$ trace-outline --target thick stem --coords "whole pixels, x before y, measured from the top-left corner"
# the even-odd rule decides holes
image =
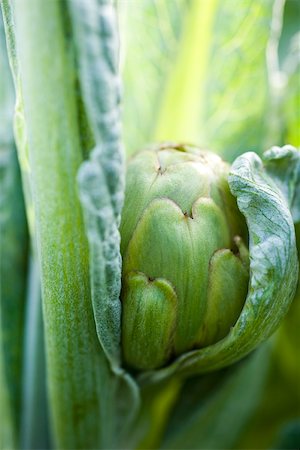
[[[38,251],[40,263],[45,329],[50,404],[56,445],[61,448],[97,448],[100,442],[99,397],[101,350],[97,339],[91,306],[89,285],[88,252],[76,186],[76,174],[82,159],[79,131],[72,49],[68,47],[62,14],[63,3],[58,1],[18,0],[15,7],[16,35],[20,74],[24,103],[24,114],[29,147],[29,160]]]
[[[0,448],[17,448],[19,440],[20,402],[21,390],[23,325],[27,270],[28,235],[23,196],[19,169],[13,135],[13,125],[14,91],[8,62],[2,16],[0,10],[0,414],[1,418],[0,435]]]

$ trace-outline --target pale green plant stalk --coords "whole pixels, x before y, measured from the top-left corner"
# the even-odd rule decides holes
[[[0,447],[13,448],[19,445],[19,428],[21,417],[21,392],[22,358],[26,280],[27,276],[28,238],[20,174],[13,134],[13,117],[14,91],[8,62],[2,17],[0,17],[0,132],[0,275],[1,279],[0,284],[0,393],[0,408],[4,423],[0,428]]]
[[[29,258],[26,290],[24,282],[23,292],[26,297],[26,302],[22,326],[24,330],[22,342],[19,346],[19,351],[22,351],[22,374],[18,374],[18,382],[21,388],[18,396],[20,400],[20,407],[17,408],[20,416],[18,427],[18,442],[16,446],[26,449],[43,448],[48,448],[49,430],[47,415],[48,411],[46,387],[44,331],[42,317],[42,311],[40,285],[40,280],[37,257],[32,196],[30,182],[30,169],[28,161],[28,144],[25,127],[22,100],[21,85],[18,72],[18,63],[15,52],[15,39],[13,26],[12,10],[9,2],[3,2],[3,17],[6,24],[6,35],[12,71],[17,97],[15,117],[15,138],[18,148],[18,163],[16,155],[13,160],[16,169],[19,161],[21,166],[22,184],[24,195],[26,199],[26,206],[27,222],[29,226],[29,232],[31,239],[31,254]],[[23,196],[17,188],[19,182],[16,178],[13,188],[16,194]],[[6,124],[7,129],[12,131],[13,117],[13,105],[10,118],[11,125]],[[17,325],[10,321],[8,328],[18,330]],[[11,223],[10,227],[6,224],[7,229],[14,229],[15,225]],[[14,284],[7,280],[7,284],[14,288]],[[19,203],[13,202],[15,208],[19,208]],[[16,245],[20,239],[15,238]]]
[[[74,63],[64,35],[62,10],[60,2],[41,2],[34,0],[25,5],[23,1],[16,2],[15,14],[18,57],[29,151],[30,179],[33,196],[36,236],[40,262],[45,324],[49,392],[54,434],[57,446],[65,448],[84,448],[95,447],[100,438],[99,414],[100,350],[95,331],[90,303],[87,244],[84,234],[80,207],[76,191],[76,173],[82,159],[77,119],[77,110],[74,81]]]
[[[36,253],[32,252],[29,262],[26,299],[25,325],[23,343],[23,365],[22,388],[21,416],[20,425],[20,448],[25,449],[45,449],[49,448],[50,429],[46,384],[47,379],[45,357],[44,327],[43,325],[41,293],[39,267]]]

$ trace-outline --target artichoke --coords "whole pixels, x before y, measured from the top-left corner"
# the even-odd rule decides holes
[[[255,152],[247,152],[237,158],[229,168],[218,156],[191,146],[165,144],[151,150],[141,152],[128,163],[125,202],[120,223],[120,209],[123,198],[121,189],[112,192],[110,183],[103,189],[103,168],[100,162],[103,149],[99,147],[92,153],[91,160],[84,163],[79,174],[79,185],[90,252],[92,303],[98,337],[113,372],[120,380],[128,399],[138,407],[140,387],[163,382],[174,376],[184,378],[215,371],[235,363],[255,349],[278,329],[294,297],[298,278],[298,260],[294,222],[299,223],[300,152],[291,146],[273,147],[260,158]],[[111,171],[122,162],[117,158],[111,166]],[[122,260],[119,250],[120,233]]]
[[[128,367],[140,370],[156,369],[165,365],[174,358],[188,351],[205,347],[220,341],[227,335],[238,319],[247,295],[249,280],[248,234],[245,220],[237,207],[235,197],[231,194],[228,183],[229,166],[216,155],[193,146],[165,144],[155,149],[141,152],[129,162],[127,170],[125,200],[120,228],[121,238],[121,252],[123,260],[122,279],[122,345],[124,362]]]

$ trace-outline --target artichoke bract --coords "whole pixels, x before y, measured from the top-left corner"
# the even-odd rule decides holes
[[[129,163],[127,169],[125,199],[120,228],[123,265],[122,274],[122,350],[126,366],[139,370],[155,369],[164,366],[172,359],[190,350],[206,347],[224,338],[237,321],[247,296],[249,277],[248,235],[245,220],[237,208],[236,201],[229,189],[228,180],[229,166],[216,155],[193,146],[165,144],[156,148],[138,153]]]

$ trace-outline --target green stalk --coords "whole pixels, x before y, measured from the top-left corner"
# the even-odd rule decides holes
[[[0,389],[1,393],[0,414],[6,421],[0,428],[0,435],[8,436],[9,434],[14,438],[11,442],[3,438],[4,448],[17,448],[19,439],[20,404],[22,371],[22,351],[23,328],[26,281],[28,239],[19,169],[14,144],[11,142],[11,148],[7,147],[7,153],[0,151],[0,180],[1,184],[0,207],[0,275],[1,279],[0,294],[0,379]]]
[[[18,429],[20,417],[21,378],[22,374],[22,353],[23,323],[26,283],[28,240],[27,228],[19,168],[13,134],[13,123],[14,91],[8,61],[2,18],[0,13],[0,414],[1,418],[0,433],[0,448],[12,449],[18,447],[19,435]]]
[[[23,376],[22,403],[20,427],[20,449],[49,449],[49,437],[48,410],[46,390],[46,381],[45,358],[44,335],[40,286],[40,276],[38,268],[38,262],[34,251],[30,259],[27,292],[27,298],[24,337],[23,354]]]
[[[94,323],[91,305],[89,281],[88,252],[76,186],[76,174],[82,159],[79,131],[73,58],[64,31],[63,2],[31,0],[26,2],[16,0],[15,15],[17,50],[24,105],[24,112],[29,148],[29,160],[34,209],[35,227],[40,266],[45,328],[49,396],[55,442],[59,448],[97,448],[100,442],[99,397],[101,354]]]

